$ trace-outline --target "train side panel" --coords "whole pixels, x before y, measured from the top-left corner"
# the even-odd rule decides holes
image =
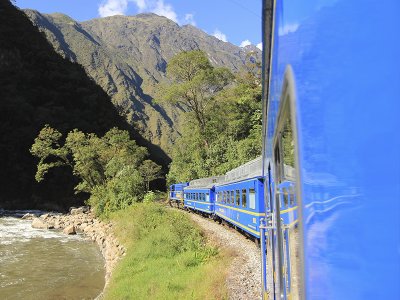
[[[184,188],[184,207],[195,210],[205,213],[210,214],[214,214],[215,197],[214,192],[214,188]]]
[[[230,183],[216,186],[215,191],[216,196],[215,211],[216,215],[253,236],[259,239],[260,235],[260,220],[265,214],[264,204],[263,200],[264,186],[263,178],[259,177],[243,181]]]
[[[298,158],[298,188],[301,196],[300,205],[304,267],[304,294],[307,299],[400,299],[400,153],[400,100],[400,34],[400,1],[394,0],[381,2],[368,0],[321,0],[317,1],[277,0],[275,8],[275,21],[268,110],[267,138],[265,142],[266,161],[272,160],[274,136],[286,73],[291,70],[296,98],[295,105]]]

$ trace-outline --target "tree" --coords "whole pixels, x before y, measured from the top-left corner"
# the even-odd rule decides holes
[[[161,88],[160,100],[179,105],[187,112],[192,112],[197,123],[200,133],[204,135],[207,121],[207,117],[206,113],[210,104],[216,95],[230,83],[232,82],[233,76],[229,69],[225,68],[217,68],[212,66],[205,52],[198,50],[192,51],[185,51],[178,54],[169,61],[167,68],[167,76],[171,83]],[[207,143],[205,136],[204,141]]]
[[[262,144],[262,114],[261,91],[261,80],[259,72],[259,64],[249,56],[245,68],[236,74],[234,80],[210,98],[204,111],[205,125],[203,129],[199,126],[194,127],[187,121],[182,124],[181,136],[176,141],[172,150],[172,161],[167,178],[168,182],[180,182],[208,176],[221,175],[234,168],[255,158],[261,154]],[[178,69],[180,76],[189,78],[183,69]],[[208,143],[204,145],[204,137]]]
[[[161,166],[157,165],[157,164],[150,160],[146,160],[140,165],[139,170],[145,182],[146,187],[146,191],[149,191],[150,182],[157,179],[162,178]]]
[[[76,129],[68,133],[63,146],[60,141],[62,137],[60,132],[46,125],[40,132],[30,150],[33,155],[39,158],[35,179],[39,182],[43,180],[50,169],[62,166],[70,166],[72,171],[80,180],[75,188],[76,192],[86,192],[91,195],[89,202],[95,209],[98,214],[107,214],[112,211],[123,208],[133,202],[139,201],[144,194],[144,180],[140,171],[143,161],[148,154],[146,149],[137,145],[135,141],[130,139],[128,132],[114,128],[110,130],[102,137],[92,134],[86,134]],[[162,168],[150,161],[152,172],[149,176],[161,176],[156,172]],[[146,161],[146,166],[150,164]]]

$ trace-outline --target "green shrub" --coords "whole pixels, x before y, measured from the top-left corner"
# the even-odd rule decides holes
[[[143,202],[146,203],[153,203],[157,200],[157,196],[155,192],[151,191],[150,191],[146,193],[143,199]]]

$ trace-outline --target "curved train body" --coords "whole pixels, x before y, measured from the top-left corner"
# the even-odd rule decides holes
[[[400,2],[396,0],[380,2],[368,0],[329,0],[307,1],[285,0],[267,1],[263,0],[264,32],[264,173],[268,187],[265,197],[267,215],[265,227],[267,253],[264,266],[265,298],[273,299],[400,299],[400,116],[400,33]],[[293,198],[292,213],[298,214],[298,222],[293,227],[291,218],[285,219],[286,203],[290,203]],[[291,165],[294,170],[291,180],[287,180],[284,164]]]

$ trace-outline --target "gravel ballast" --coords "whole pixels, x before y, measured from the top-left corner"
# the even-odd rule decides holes
[[[235,254],[228,270],[227,282],[228,294],[229,300],[235,300],[262,299],[261,274],[261,254],[260,250],[255,243],[231,228],[219,224],[211,220],[190,212],[191,219],[203,229],[209,240],[216,244],[220,247],[234,251]]]

